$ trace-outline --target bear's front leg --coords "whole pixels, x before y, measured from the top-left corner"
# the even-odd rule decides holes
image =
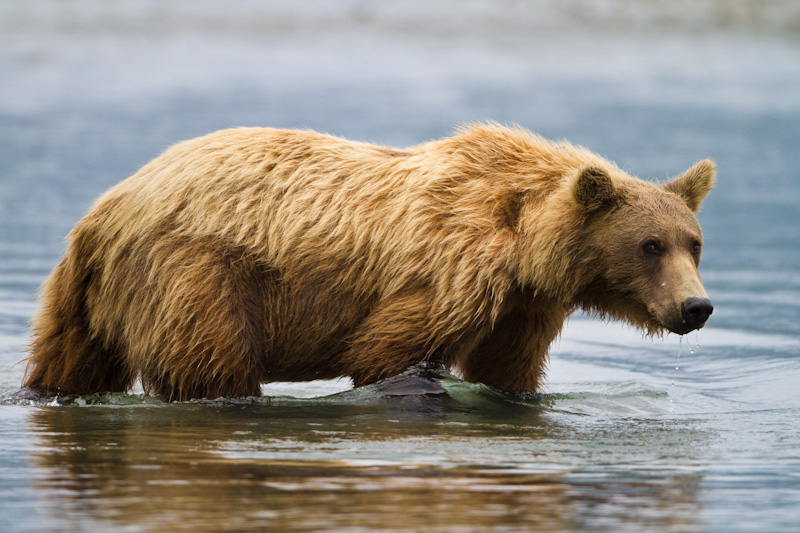
[[[537,306],[535,301],[508,312],[499,319],[490,333],[475,348],[456,362],[464,379],[471,382],[480,382],[503,390],[536,392],[544,377],[548,360],[548,350],[550,345],[562,329],[567,313],[563,307],[556,305]]]
[[[342,356],[343,365],[347,373],[352,377],[355,387],[366,385],[400,374],[410,366],[425,361],[441,358],[441,339],[437,339],[431,313],[433,291],[429,289],[417,289],[402,292],[391,297],[377,306],[358,327],[349,344],[349,348]]]

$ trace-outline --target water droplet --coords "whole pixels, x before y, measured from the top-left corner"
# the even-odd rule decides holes
[[[674,368],[673,376],[671,382],[668,393],[669,401],[671,405],[669,411],[671,414],[674,410],[674,405],[675,401],[672,395],[678,370],[679,370],[681,353],[682,353],[683,341],[683,334],[679,338],[679,348],[677,356],[676,364]]]

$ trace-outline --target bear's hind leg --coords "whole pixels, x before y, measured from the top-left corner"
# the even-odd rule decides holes
[[[151,353],[145,355],[142,370],[142,381],[146,391],[168,401],[204,398],[259,396],[264,372],[264,326],[263,271],[240,250],[230,249],[207,242],[192,241],[187,243],[164,243],[153,251],[159,297],[151,311],[157,334]]]
[[[33,338],[23,386],[45,393],[84,394],[99,392],[126,392],[133,383],[135,376],[118,350],[109,348],[90,326],[86,301],[86,296],[93,274],[90,268],[83,264],[74,245],[51,274],[42,289],[41,308],[33,326]]]

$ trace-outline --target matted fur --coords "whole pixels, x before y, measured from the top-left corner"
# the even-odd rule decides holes
[[[410,365],[429,358],[460,369],[465,378],[512,390],[537,390],[545,369],[548,349],[571,311],[579,307],[623,319],[651,332],[661,330],[657,305],[642,297],[653,282],[641,268],[631,273],[633,286],[621,287],[613,273],[633,261],[608,232],[621,223],[638,224],[644,211],[661,234],[699,233],[692,214],[712,185],[713,164],[705,162],[664,188],[630,177],[607,160],[567,143],[554,144],[523,130],[485,125],[466,127],[451,137],[399,151],[312,132],[254,128],[224,130],[177,144],[101,197],[70,234],[66,254],[43,287],[25,385],[42,391],[72,393],[127,390],[139,375],[147,391],[169,400],[202,397],[258,395],[260,382],[352,376],[358,386],[400,373]],[[680,275],[696,275],[696,262],[675,261]]]

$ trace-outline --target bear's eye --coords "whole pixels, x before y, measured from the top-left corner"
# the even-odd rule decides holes
[[[647,240],[642,246],[643,251],[650,254],[657,254],[661,252],[661,248],[658,242],[651,240]]]
[[[692,245],[691,250],[692,255],[696,255],[700,254],[702,246],[699,242],[694,242]]]

